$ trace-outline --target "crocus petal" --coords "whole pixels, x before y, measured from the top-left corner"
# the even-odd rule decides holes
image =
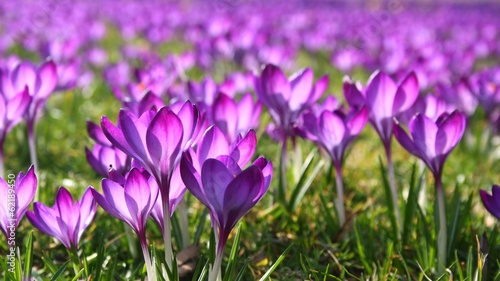
[[[299,72],[295,73],[290,79],[291,88],[292,92],[289,101],[289,106],[292,111],[298,110],[307,102],[310,97],[312,89],[313,80],[314,78],[312,70],[307,68]]]
[[[409,129],[413,139],[414,143],[418,148],[418,150],[425,154],[428,159],[432,159],[436,157],[436,152],[435,147],[438,128],[434,122],[423,114],[418,114],[412,118],[409,125]]]
[[[365,99],[362,93],[351,80],[349,77],[345,76],[343,79],[343,90],[344,96],[347,102],[350,106],[357,107],[363,106],[365,103]]]
[[[396,124],[394,124],[394,130],[393,128],[394,134],[395,136],[398,141],[407,151],[423,160],[428,163],[429,160],[425,154],[425,151],[421,151],[420,147],[416,146],[414,142],[400,126]]]
[[[368,119],[368,111],[366,107],[363,107],[360,111],[356,112],[347,122],[346,126],[348,127],[350,136],[351,135],[357,135],[362,131],[366,124]]]
[[[19,174],[17,178],[15,183],[16,187],[17,207],[16,216],[18,221],[20,220],[26,211],[27,208],[33,199],[36,191],[37,185],[37,178],[34,171],[34,167],[32,165],[25,175]]]
[[[93,122],[89,121],[87,121],[87,132],[90,137],[96,142],[102,145],[107,146],[111,146],[112,144],[111,143],[106,136],[103,131],[98,125]]]
[[[411,73],[407,75],[398,88],[395,96],[392,111],[393,115],[403,112],[409,109],[415,102],[419,94],[419,89],[418,80],[415,72],[411,72]]]
[[[317,81],[313,87],[311,97],[310,95],[309,103],[311,103],[315,102],[319,99],[321,98],[321,97],[328,87],[329,82],[329,78],[326,74],[319,79]]]
[[[240,167],[244,167],[251,159],[256,149],[257,143],[257,139],[256,134],[254,130],[250,130],[238,143],[231,153],[230,155],[237,163]]]
[[[230,230],[231,230],[239,219],[245,214],[261,199],[265,192],[263,191],[264,183],[262,172],[259,167],[252,165],[237,176],[230,182],[223,196],[223,209],[224,222],[220,222],[224,224],[225,235],[228,235]]]
[[[483,203],[486,209],[493,215],[497,218],[500,219],[500,187],[496,185],[493,185],[492,190],[492,195],[488,194],[485,190],[480,190],[480,195]]]
[[[212,126],[206,130],[202,138],[202,139],[198,145],[197,152],[197,156],[201,164],[205,159],[211,158],[215,158],[220,155],[225,155],[229,154],[228,149],[229,145],[224,135],[220,129],[216,126]]]
[[[56,67],[55,63],[52,61],[48,61],[42,65],[38,71],[38,78],[36,82],[35,88],[30,88],[37,92],[37,98],[44,99],[48,97],[54,90],[57,85],[58,79]]]
[[[131,211],[127,205],[127,202],[125,196],[124,188],[118,184],[108,179],[102,179],[102,189],[104,194],[104,198],[98,192],[93,192],[94,197],[98,203],[105,211],[111,215],[120,219],[128,223],[135,231],[139,231],[139,225],[137,219],[137,213],[131,213]]]
[[[275,108],[283,108],[287,106],[285,102],[290,100],[291,92],[291,86],[286,77],[281,70],[276,66],[269,64],[264,69],[262,72],[258,87],[256,86],[257,94],[264,104],[265,103],[268,107]]]
[[[368,82],[368,85],[365,91],[366,95],[366,101],[369,108],[373,115],[376,120],[380,120],[386,118],[391,118],[393,115],[393,103],[397,88],[395,83],[388,75],[383,72],[378,71],[372,74]]]
[[[224,195],[227,187],[230,182],[234,179],[234,175],[227,169],[225,165],[218,160],[214,159],[207,159],[203,164],[201,174],[201,179],[204,191],[207,199],[211,207],[212,205],[214,213],[222,214],[224,206]]]
[[[318,125],[319,131],[319,137],[321,141],[326,147],[330,152],[335,147],[341,145],[342,142],[346,133],[345,125],[342,119],[333,113],[328,111],[324,111],[320,116]]]
[[[138,156],[127,142],[121,129],[112,124],[106,116],[101,117],[101,127],[108,140],[115,146],[129,155],[135,158],[139,157]]]
[[[223,93],[220,93],[214,103],[212,112],[214,124],[222,130],[228,136],[233,139],[237,134],[238,118],[234,118],[238,115],[238,110],[236,104],[233,100]]]
[[[455,147],[462,137],[465,129],[466,122],[466,118],[464,114],[455,110],[439,127],[436,138],[436,143],[435,145],[436,149],[436,153],[439,155],[447,154]]]
[[[155,166],[158,167],[163,175],[167,175],[173,167],[175,161],[180,150],[180,147],[183,136],[183,125],[177,116],[168,108],[164,106],[156,115],[147,129],[146,138],[148,151]]]
[[[180,167],[180,171],[183,182],[189,191],[199,200],[206,206],[210,206],[210,203],[206,197],[204,190],[201,187],[201,178],[198,172],[196,171],[191,162],[190,159],[191,158],[187,152],[184,152],[181,158]]]
[[[119,119],[123,135],[127,142],[130,146],[136,156],[134,156],[146,166],[150,160],[145,147],[146,142],[146,138],[147,124],[143,124],[142,122],[139,122],[138,118],[130,112],[125,110],[121,110],[119,114]],[[143,114],[148,114],[147,112]]]
[[[27,62],[22,62],[17,65],[13,71],[12,76],[14,86],[17,91],[24,89],[26,85],[29,89],[31,96],[35,95],[35,90],[36,90],[35,86],[37,79],[36,67],[32,64]]]

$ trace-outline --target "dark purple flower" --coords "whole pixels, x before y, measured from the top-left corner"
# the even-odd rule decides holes
[[[86,228],[90,225],[95,215],[97,209],[97,205],[92,194],[90,186],[79,201],[74,201],[70,193],[62,186],[56,196],[56,200],[54,206],[50,208],[39,202],[34,202],[33,212],[28,211],[27,216],[32,225],[44,233],[58,239],[68,250],[77,249],[81,237]]]
[[[500,188],[497,184],[492,186],[492,191],[491,196],[488,192],[484,190],[480,190],[480,195],[483,203],[486,209],[494,216],[498,219],[500,219]]]
[[[232,229],[239,219],[249,211],[266,193],[271,181],[272,173],[272,163],[262,157],[257,159],[254,163],[243,171],[230,156],[224,155],[208,159],[202,163],[201,172],[195,170],[191,157],[186,153],[184,153],[181,162],[181,176],[186,186],[195,197],[208,207],[217,227],[218,239],[218,244],[217,251],[219,256],[222,252]]]

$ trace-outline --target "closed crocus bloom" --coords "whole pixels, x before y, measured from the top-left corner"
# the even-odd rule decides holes
[[[26,174],[20,172],[15,180],[9,177],[7,180],[0,178],[0,196],[2,199],[0,203],[0,228],[7,239],[9,237],[9,233],[13,232],[26,212],[29,205],[34,197],[37,186],[37,179],[32,165],[28,170]],[[15,209],[11,207],[15,205]]]
[[[346,114],[340,110],[333,111],[325,110],[318,117],[313,114],[308,114],[304,116],[304,125],[313,139],[327,151],[334,163],[340,165],[343,159],[344,153],[347,147],[362,130],[365,126],[368,119],[368,112],[365,106],[362,109],[358,110],[353,109]]]
[[[244,216],[257,202],[258,203],[268,190],[271,181],[272,173],[272,163],[261,157],[257,159],[254,163],[244,170],[239,167],[232,157],[225,155],[218,156],[216,159],[210,158],[203,162],[200,174],[194,167],[190,155],[184,152],[181,161],[181,176],[185,184],[192,194],[206,206],[210,211],[213,226],[217,236],[217,243],[216,258],[209,275],[209,280],[215,280],[219,272],[223,253],[228,237],[232,229],[240,218]]]
[[[250,129],[254,129],[258,126],[262,105],[258,102],[254,102],[251,94],[249,93],[243,95],[238,103],[232,98],[223,93],[219,93],[218,97],[214,102],[212,109],[212,117],[214,124],[218,126],[224,133],[230,142],[234,141],[238,136],[238,135],[246,132]]]
[[[260,76],[255,78],[255,90],[259,99],[267,108],[275,123],[277,129],[281,131],[280,135],[285,139],[290,136],[294,135],[293,130],[296,124],[297,119],[302,112],[313,105],[322,95],[328,85],[328,77],[324,76],[318,80],[314,85],[313,81],[314,77],[312,70],[307,68],[294,74],[288,80],[281,69],[276,66],[270,64],[265,67]]]
[[[39,202],[34,202],[33,212],[28,211],[27,216],[32,225],[44,233],[54,237],[60,241],[68,250],[77,249],[81,237],[86,228],[90,225],[95,215],[97,209],[97,205],[91,192],[92,188],[90,186],[79,201],[74,201],[70,193],[62,186],[56,196],[55,204],[51,208]]]
[[[92,188],[92,192],[96,201],[107,213],[123,221],[129,225],[137,235],[139,239],[145,260],[147,270],[148,280],[156,280],[156,272],[150,258],[145,229],[147,221],[155,205],[159,193],[158,186],[154,180],[155,184],[150,184],[152,177],[145,171],[141,171],[133,167],[125,179],[117,173],[111,177],[119,182],[116,182],[110,179],[102,179],[103,196]]]
[[[145,226],[150,213],[156,201],[159,191],[157,185],[149,185],[149,179],[150,177],[148,173],[142,172],[134,167],[126,177],[124,182],[116,182],[110,179],[103,179],[102,184],[103,196],[92,188],[92,192],[97,203],[109,214],[127,223],[139,236],[139,238],[145,238]]]
[[[436,178],[441,178],[442,170],[446,159],[449,154],[462,138],[465,129],[466,121],[466,116],[457,110],[450,114],[446,113],[442,114],[435,122],[428,117],[422,114],[418,114],[412,118],[409,124],[410,138],[404,130],[398,125],[394,125],[395,134],[396,138],[405,149],[425,162]]]
[[[483,203],[486,209],[494,216],[498,219],[500,219],[500,187],[497,185],[493,185],[491,194],[484,190],[480,190],[480,195]]]

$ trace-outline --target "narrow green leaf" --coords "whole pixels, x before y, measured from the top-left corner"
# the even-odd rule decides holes
[[[239,223],[236,234],[234,239],[229,258],[228,264],[226,268],[226,271],[224,275],[224,279],[222,280],[226,281],[233,280],[232,278],[234,269],[237,262],[237,254],[239,247],[240,240],[241,234],[241,223]]]
[[[26,239],[25,244],[26,250],[25,255],[24,274],[26,279],[29,280],[31,276],[31,272],[33,267],[33,231],[30,231],[27,238]]]
[[[205,208],[199,217],[198,223],[197,224],[196,231],[194,237],[194,245],[198,245],[199,243],[199,241],[203,232],[206,219],[207,216],[209,211],[208,212],[208,208]]]
[[[236,281],[241,281],[245,279],[243,279],[247,268],[248,268],[248,263],[249,265],[250,258],[247,258],[245,261],[244,265],[243,266],[239,272],[235,280]]]
[[[51,279],[51,281],[55,281],[59,279],[59,278],[63,276],[62,275],[66,269],[66,268],[70,262],[71,260],[66,261],[60,268],[59,268]]]
[[[83,275],[85,269],[82,268],[75,276],[72,280],[72,281],[76,281],[79,280],[80,276],[82,276],[82,273]]]
[[[398,235],[398,230],[395,212],[395,208],[399,207],[393,205],[392,194],[391,189],[388,180],[386,170],[384,166],[380,157],[378,157],[379,162],[379,166],[382,178],[383,185],[386,197],[386,203],[389,209],[389,217],[391,222],[393,239],[397,239]]]
[[[417,167],[417,163],[414,163],[412,170],[410,184],[410,188],[408,196],[407,203],[405,208],[404,221],[403,238],[402,236],[403,245],[408,245],[409,241],[413,228],[415,215],[418,204],[418,195],[420,190],[421,184],[425,174],[425,169],[416,182]]]
[[[260,281],[262,281],[267,280],[274,271],[281,263],[285,258],[288,253],[292,248],[294,245],[293,243],[289,245],[276,261],[269,269],[259,280]]]
[[[307,157],[301,170],[300,177],[297,183],[292,190],[292,194],[288,203],[288,208],[287,206],[289,212],[293,212],[297,207],[312,183],[316,176],[319,172],[322,167],[325,163],[325,160],[320,160],[314,167],[313,171],[308,175],[307,171],[312,167],[314,162],[314,158],[317,153],[317,149],[314,149]]]

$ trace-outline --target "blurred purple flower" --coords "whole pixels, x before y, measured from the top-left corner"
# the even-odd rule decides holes
[[[20,172],[15,180],[9,177],[7,181],[0,177],[0,197],[4,199],[0,202],[0,229],[7,239],[12,236],[8,235],[14,231],[27,210],[34,197],[37,187],[37,178],[34,172],[34,168],[32,165],[28,170],[26,174]],[[14,189],[10,189],[12,185]],[[15,205],[15,209],[11,208]],[[10,204],[14,203],[14,205]]]
[[[496,185],[493,185],[491,195],[486,191],[484,190],[480,190],[480,193],[481,199],[486,209],[494,216],[498,219],[500,219],[500,186]]]
[[[262,72],[260,77],[256,77],[255,82],[255,90],[259,99],[267,108],[276,125],[276,130],[279,130],[280,141],[284,141],[289,137],[293,137],[295,134],[294,130],[300,114],[305,110],[309,108],[320,98],[327,87],[328,83],[328,77],[324,76],[318,80],[315,85],[313,82],[314,77],[311,69],[307,68],[296,73],[287,79],[280,68],[269,63]]]
[[[243,95],[238,103],[233,99],[221,92],[214,102],[212,109],[212,118],[215,125],[223,131],[227,139],[231,142],[235,140],[238,136],[240,134],[246,133],[249,129],[255,129],[259,124],[260,114],[263,106],[258,102],[254,102],[251,94],[250,93]]]
[[[35,202],[33,208],[34,212],[28,211],[27,216],[32,225],[44,233],[56,238],[69,250],[77,249],[81,237],[86,228],[90,225],[95,215],[97,209],[97,205],[92,194],[90,186],[79,201],[74,201],[70,193],[62,186],[57,193],[54,206],[50,208],[39,202]]]
[[[445,113],[440,116],[436,122],[422,114],[418,114],[413,117],[409,124],[410,138],[404,130],[399,125],[395,124],[394,127],[395,137],[404,148],[412,154],[423,160],[427,165],[435,177],[440,180],[444,163],[449,154],[462,138],[466,124],[466,118],[464,114],[455,110],[452,114]]]

